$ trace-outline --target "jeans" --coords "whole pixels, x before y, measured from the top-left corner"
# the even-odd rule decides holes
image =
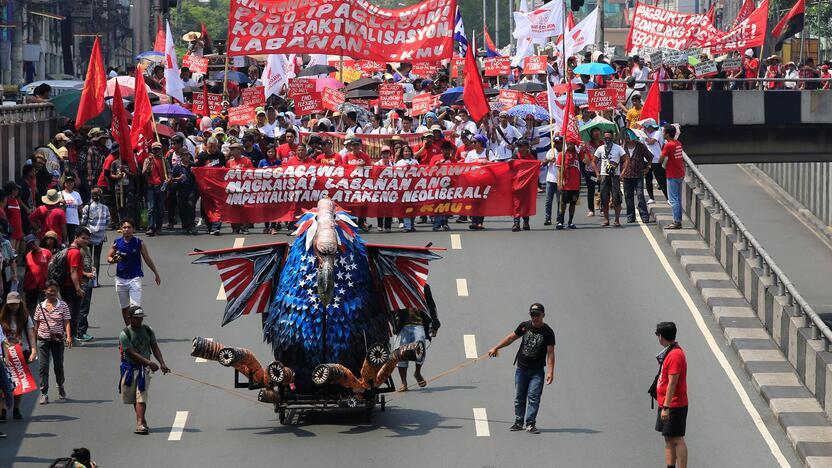
[[[64,343],[59,341],[49,341],[38,339],[38,350],[39,366],[40,386],[42,394],[47,394],[49,386],[49,375],[50,357],[54,364],[54,370],[57,386],[62,387],[65,381],[63,364],[64,358]]]
[[[649,221],[649,215],[644,194],[642,177],[636,178],[622,178],[625,198],[627,219],[630,223],[636,220],[635,212],[634,195],[637,197],[637,205],[640,218],[645,222]]]
[[[596,177],[594,173],[584,172],[583,174],[587,189],[587,208],[589,212],[595,212],[595,201],[596,181]]]
[[[92,252],[93,265],[96,271],[96,281],[98,280],[100,273],[100,261],[102,252],[104,245],[103,241],[97,244],[90,244],[91,254]]]
[[[188,192],[182,191],[177,194],[177,208],[181,221],[183,230],[193,229],[195,226],[195,211],[194,196],[193,192]]]
[[[61,286],[60,291],[61,299],[66,302],[70,311],[71,318],[70,323],[71,336],[75,338],[79,319],[81,303],[81,299],[76,292],[74,286]]]
[[[668,192],[668,200],[671,207],[674,220],[674,222],[681,223],[682,217],[681,193],[683,182],[683,178],[667,178]]]
[[[409,231],[413,229],[415,218],[404,218],[403,223],[404,225],[404,229]]]
[[[515,423],[522,425],[535,425],[540,403],[540,398],[543,390],[544,378],[544,369],[526,369],[518,367],[515,372],[515,384],[516,392],[514,405],[515,407]]]
[[[448,224],[448,216],[446,215],[437,215],[433,217],[433,229],[439,229],[443,227],[441,226],[447,226]]]
[[[648,197],[655,200],[654,194],[653,181],[654,176],[660,188],[660,189],[667,199],[667,182],[664,168],[662,167],[660,163],[652,163],[650,170],[644,176]]]
[[[8,372],[6,368],[5,360],[0,357],[0,391],[2,391],[4,396],[4,406],[0,407],[0,409],[12,409],[14,406],[14,388],[15,388],[13,380]]]
[[[379,228],[387,229],[388,230],[392,228],[393,218],[389,217],[385,217],[383,218],[377,218],[377,223]]]
[[[148,214],[148,229],[157,230],[161,230],[163,222],[163,211],[165,199],[165,193],[161,191],[160,186],[148,186],[146,192],[146,199]]]
[[[74,337],[80,337],[88,333],[87,332],[89,327],[88,317],[90,312],[91,302],[91,298],[93,291],[91,281],[82,287],[85,293],[84,297],[80,299],[80,302],[77,325]]]
[[[551,221],[552,217],[552,213],[553,199],[559,206],[560,202],[560,196],[558,191],[558,187],[556,182],[548,182],[547,180],[546,185],[545,214],[545,220]],[[593,190],[594,192],[594,185]]]
[[[178,193],[177,187],[173,186],[169,184],[166,190],[165,195],[165,205],[167,213],[168,224],[172,225],[176,224],[178,201]]]

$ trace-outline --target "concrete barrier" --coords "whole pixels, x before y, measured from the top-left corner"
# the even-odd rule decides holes
[[[0,183],[9,180],[16,180],[24,163],[32,154],[36,147],[48,144],[57,131],[64,119],[56,114],[51,103],[10,106],[0,106]]]

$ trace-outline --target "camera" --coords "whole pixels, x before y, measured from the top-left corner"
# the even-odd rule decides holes
[[[124,259],[123,258],[127,256],[127,253],[124,252],[119,250],[117,250],[113,253],[112,258],[115,264],[119,262]]]

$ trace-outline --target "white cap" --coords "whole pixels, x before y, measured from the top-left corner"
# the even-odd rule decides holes
[[[753,50],[749,48],[750,49],[746,49],[744,54],[748,57],[753,57]]]

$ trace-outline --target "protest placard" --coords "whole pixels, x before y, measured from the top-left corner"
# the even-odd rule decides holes
[[[315,81],[311,79],[300,78],[288,79],[288,97],[292,99],[315,92]]]
[[[547,69],[548,64],[546,56],[528,56],[530,57],[525,57],[524,61],[523,74],[545,74]]]
[[[517,105],[521,92],[512,90],[500,89],[497,101],[504,105],[504,109],[508,109]]]
[[[454,57],[452,63],[451,77],[455,78],[461,76],[464,72],[464,68],[465,58],[463,57]]]
[[[598,111],[614,109],[618,102],[618,90],[610,88],[599,88],[597,89],[591,89],[587,91],[588,97],[588,105],[590,111]]]
[[[734,58],[732,59],[727,59],[722,62],[722,67],[723,71],[727,72],[731,72],[740,71],[742,64],[742,59],[738,58]]]
[[[220,94],[207,93],[209,107],[206,109],[205,101],[205,93],[201,92],[194,92],[192,98],[193,102],[192,107],[193,112],[198,115],[215,115],[220,113],[222,109],[221,105],[223,96]]]
[[[254,107],[247,105],[242,105],[235,107],[230,107],[228,110],[228,121],[229,125],[247,125],[252,124],[255,120]]]
[[[495,57],[491,58],[486,58],[484,62],[485,67],[484,68],[485,76],[505,76],[510,73],[511,59],[510,57]]]
[[[209,58],[200,56],[195,56],[188,54],[183,56],[182,61],[181,67],[186,67],[193,73],[198,73],[203,74],[207,73],[209,61]]]
[[[295,98],[295,112],[297,116],[308,115],[314,113],[323,112],[324,109],[320,93],[312,92]]]
[[[688,58],[687,51],[668,51],[664,54],[663,59],[664,63],[672,66],[685,65],[688,63]]]
[[[663,61],[663,52],[659,50],[660,51],[657,51],[653,52],[649,55],[652,66],[655,67],[662,65]]]
[[[345,99],[344,93],[339,90],[334,89],[330,88],[325,88],[321,95],[322,100],[322,104],[324,108],[332,111],[336,111],[339,106],[344,103]]]
[[[612,81],[608,83],[608,88],[617,90],[616,91],[617,104],[623,104],[626,99],[626,91],[627,87],[625,81]]]
[[[419,62],[412,64],[412,73],[421,77],[425,78],[430,76],[436,71],[439,66],[436,62]]]
[[[712,61],[705,61],[701,62],[694,67],[695,71],[695,75],[699,78],[711,77],[717,74],[717,66],[716,62]]]
[[[265,96],[265,86],[256,86],[243,89],[241,92],[242,103],[256,107],[265,106],[266,101]]]
[[[413,97],[411,110],[410,115],[415,117],[416,116],[423,115],[425,114],[435,107],[435,103],[438,99],[438,96],[434,96],[430,94],[422,94]]]
[[[379,97],[379,106],[383,109],[397,109],[404,108],[404,91],[402,86],[394,83],[383,83],[378,87]]]

